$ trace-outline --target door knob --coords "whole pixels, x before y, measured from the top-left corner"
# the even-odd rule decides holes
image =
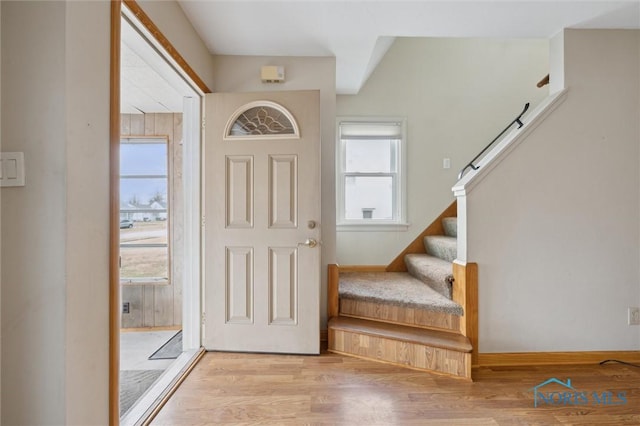
[[[313,248],[317,246],[318,244],[317,240],[316,240],[312,238],[308,238],[304,243],[299,243],[298,246],[306,246],[310,248]]]

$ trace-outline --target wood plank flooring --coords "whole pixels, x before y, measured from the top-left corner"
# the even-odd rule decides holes
[[[217,425],[221,424],[328,425],[546,425],[640,425],[640,369],[618,364],[569,366],[487,367],[474,370],[474,383],[324,352],[321,356],[268,355],[260,354],[207,353],[153,421],[151,425]],[[548,405],[542,402],[535,408],[532,388],[552,377],[565,382],[568,378],[576,390],[587,394],[589,403],[578,405]],[[615,396],[625,391],[626,403],[617,405],[597,404],[591,396],[594,391],[601,395],[608,390],[613,394],[612,402],[622,402]],[[556,401],[567,389],[551,383],[540,391],[555,392]]]

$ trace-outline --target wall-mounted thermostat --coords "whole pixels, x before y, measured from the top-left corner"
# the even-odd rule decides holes
[[[263,83],[283,83],[285,79],[285,72],[283,66],[263,66],[261,69],[261,79]]]

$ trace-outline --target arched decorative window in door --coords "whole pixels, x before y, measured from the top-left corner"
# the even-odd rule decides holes
[[[291,113],[284,107],[272,101],[256,101],[245,105],[240,108],[232,115],[225,128],[224,139],[254,139],[275,138],[279,139],[288,138],[300,138],[299,128],[295,119]]]

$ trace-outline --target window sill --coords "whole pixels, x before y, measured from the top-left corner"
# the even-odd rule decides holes
[[[339,223],[336,227],[337,232],[402,232],[407,231],[410,225],[409,223],[395,223],[383,222],[379,223],[371,222],[361,222],[357,223]]]
[[[120,285],[167,285],[171,282],[166,278],[124,278],[120,280]]]

